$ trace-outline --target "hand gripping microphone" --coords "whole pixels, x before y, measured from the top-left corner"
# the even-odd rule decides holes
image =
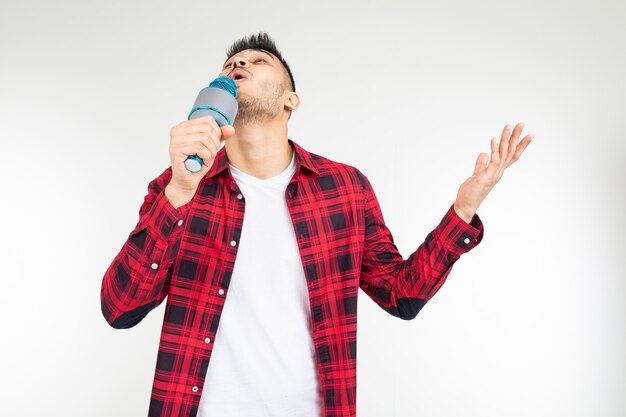
[[[188,116],[188,120],[200,117],[211,116],[219,126],[230,125],[234,122],[238,109],[238,103],[236,99],[236,86],[234,81],[230,78],[226,76],[219,76],[211,82],[209,86],[202,89],[199,93],[191,111]],[[191,155],[183,162],[189,172],[199,172],[203,165],[203,161],[198,155]]]

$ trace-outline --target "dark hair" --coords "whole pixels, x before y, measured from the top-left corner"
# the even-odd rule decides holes
[[[292,91],[295,91],[295,83],[289,66],[278,49],[273,39],[265,32],[259,32],[258,34],[254,34],[249,36],[245,36],[235,41],[229,48],[226,53],[227,57],[227,60],[234,55],[246,49],[261,49],[269,52],[279,59],[289,75]]]

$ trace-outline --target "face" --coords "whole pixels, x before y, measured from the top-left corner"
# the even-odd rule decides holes
[[[289,102],[289,96],[295,94],[289,90],[289,77],[280,60],[270,53],[262,50],[247,49],[236,54],[225,61],[220,75],[228,76],[234,80],[237,87],[237,99],[239,107],[235,123],[241,123],[253,121],[257,123],[273,119],[285,111],[285,101]]]

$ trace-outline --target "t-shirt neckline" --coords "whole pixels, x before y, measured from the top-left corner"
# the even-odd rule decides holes
[[[278,181],[289,173],[295,166],[295,149],[292,148],[292,156],[291,161],[287,167],[283,171],[271,177],[265,179],[261,179],[254,176],[238,169],[232,165],[228,162],[227,162],[232,174],[235,176],[239,176],[245,179],[249,179],[258,183],[270,183]]]

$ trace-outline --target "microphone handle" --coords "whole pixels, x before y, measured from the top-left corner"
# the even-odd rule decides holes
[[[221,127],[228,124],[228,119],[218,110],[209,106],[201,106],[193,109],[188,117],[188,120],[200,117],[211,116],[215,120],[217,124]],[[184,162],[184,164],[187,170],[193,173],[200,172],[203,165],[203,159],[196,155],[189,155]]]

